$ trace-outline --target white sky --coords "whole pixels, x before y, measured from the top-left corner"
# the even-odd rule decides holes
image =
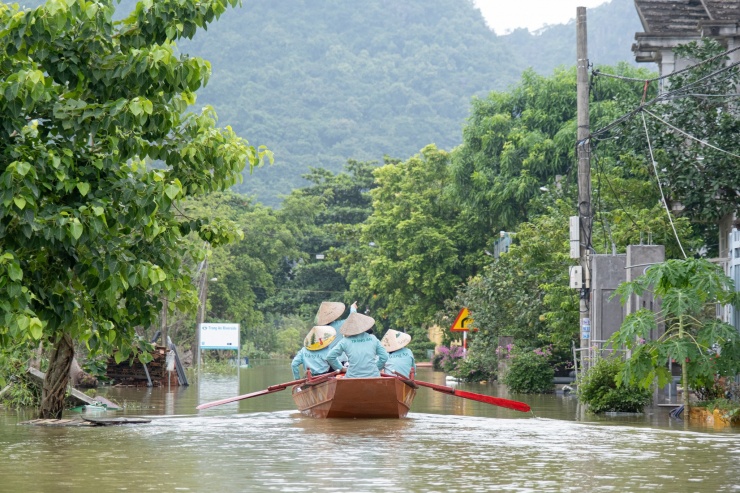
[[[533,31],[547,25],[567,23],[571,19],[575,19],[578,6],[593,8],[611,0],[478,0],[474,0],[476,5],[481,11],[489,26],[499,35],[506,34],[517,28],[523,27]]]

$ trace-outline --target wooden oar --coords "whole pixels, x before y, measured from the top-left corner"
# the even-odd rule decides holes
[[[418,385],[430,388],[436,391],[467,399],[478,401],[493,405],[511,409],[522,412],[529,412],[531,409],[529,405],[525,403],[517,401],[501,398],[470,392],[459,390],[449,387],[413,379],[413,382]]]
[[[271,386],[266,389],[247,394],[202,404],[196,407],[197,410],[200,410],[225,404],[251,398],[269,394],[283,390],[290,386],[299,385],[308,382],[314,384],[319,383],[341,372],[339,370],[313,378],[306,378],[292,381]]]

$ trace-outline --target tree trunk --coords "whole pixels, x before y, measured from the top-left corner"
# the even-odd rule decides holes
[[[96,388],[98,384],[97,378],[83,370],[74,356],[71,363],[69,378],[73,387],[78,388]]]
[[[37,370],[40,370],[41,362],[43,354],[43,344],[44,343],[40,342],[37,348],[33,351],[31,359],[29,363],[29,366]]]
[[[49,367],[44,380],[41,404],[39,415],[39,419],[60,419],[64,408],[64,404],[69,378],[69,374],[74,356],[74,349],[71,336],[64,332],[56,342],[49,363]]]

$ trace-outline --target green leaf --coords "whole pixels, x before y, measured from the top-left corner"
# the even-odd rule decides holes
[[[181,191],[181,187],[176,184],[170,184],[165,187],[165,194],[171,199],[169,200],[174,200],[178,195]]]
[[[15,169],[17,173],[21,176],[25,176],[27,174],[31,167],[31,165],[27,162],[20,161],[15,163]]]
[[[90,189],[90,184],[86,182],[78,182],[77,184],[77,188],[83,197],[87,195]]]
[[[14,197],[13,200],[15,204],[19,209],[23,210],[26,204],[26,200],[22,197]]]
[[[151,354],[146,352],[140,352],[137,357],[140,362],[141,363],[145,365],[153,360],[153,358]]]
[[[75,240],[79,240],[83,232],[83,227],[82,225],[76,217],[70,225],[70,231],[72,235],[72,236]]]
[[[23,271],[17,263],[13,262],[8,265],[8,272],[9,276],[12,281],[21,281],[23,277]]]
[[[117,351],[114,355],[114,357],[116,364],[119,364],[126,359],[126,358],[121,351]]]
[[[33,339],[38,340],[42,338],[43,332],[43,325],[40,319],[36,317],[32,317],[30,320],[29,329],[30,334]]]
[[[137,99],[135,99],[129,104],[129,108],[131,112],[134,116],[138,116],[142,114],[143,110],[141,102]]]

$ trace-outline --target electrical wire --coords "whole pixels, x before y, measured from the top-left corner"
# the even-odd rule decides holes
[[[612,192],[617,203],[619,207],[627,216],[635,228],[639,229],[639,226],[633,217],[625,207],[622,202],[619,196],[611,183],[609,179],[608,174],[604,173],[604,177],[609,187]],[[599,159],[595,151],[594,153],[597,164],[597,171],[599,167]],[[594,150],[597,148],[594,146]]]
[[[715,71],[693,82],[682,87],[659,95],[649,101],[642,103],[615,120],[603,127],[591,133],[588,137],[577,143],[577,145],[608,132],[622,123],[628,120],[645,109],[655,104],[667,100],[674,99],[687,96],[683,93],[688,89],[693,88],[713,78],[714,77],[740,65],[740,60]]]
[[[603,73],[597,69],[592,71],[592,75],[634,82],[649,83],[663,80],[692,70],[710,62],[714,61],[719,58],[727,56],[736,51],[740,50],[740,46],[739,46],[692,65],[666,75],[648,79],[633,78],[614,74]]]
[[[656,119],[677,132],[703,145],[711,148],[718,151],[729,155],[733,157],[740,158],[740,155],[727,151],[713,145],[690,134],[672,125],[663,119],[649,111],[646,109],[642,112],[646,113],[655,119]]]
[[[688,258],[679,237],[676,229],[666,200],[664,195],[657,168],[656,162],[654,158],[651,142],[645,118],[643,111],[641,114],[646,136],[651,160],[660,192],[663,204],[664,204],[668,217],[670,223],[679,246],[685,258]]]

